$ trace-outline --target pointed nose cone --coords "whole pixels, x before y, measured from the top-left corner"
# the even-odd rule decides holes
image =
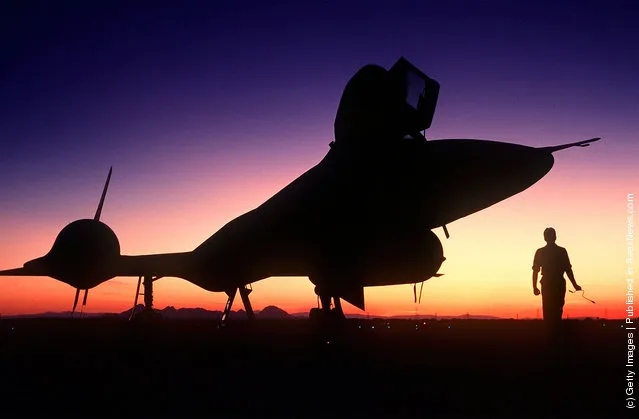
[[[541,149],[515,144],[481,140],[437,140],[430,142],[433,154],[437,156],[436,166],[441,173],[440,193],[445,199],[442,208],[441,221],[451,222],[457,219],[483,209],[523,191],[533,185],[549,172],[555,162],[551,153]]]
[[[554,165],[554,158],[552,154],[535,148],[515,144],[499,143],[496,147],[492,144],[479,153],[485,162],[478,173],[479,181],[483,179],[489,182],[494,189],[501,190],[507,195],[503,199],[515,194],[521,192],[534,184],[546,175]]]

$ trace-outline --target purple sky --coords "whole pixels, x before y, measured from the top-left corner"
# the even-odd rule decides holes
[[[629,2],[525,2],[496,1],[398,2],[291,2],[286,6],[268,6],[261,2],[182,2],[191,6],[178,8],[155,1],[133,7],[123,2],[44,2],[6,2],[1,8],[2,62],[0,93],[0,176],[0,216],[25,211],[71,216],[69,206],[86,200],[87,208],[94,206],[109,165],[115,165],[114,177],[121,200],[141,200],[139,190],[156,190],[173,183],[185,188],[191,182],[279,170],[291,179],[321,160],[333,135],[333,119],[344,84],[363,64],[374,63],[389,67],[402,55],[441,83],[440,100],[428,138],[482,138],[536,145],[552,145],[601,135],[608,142],[596,151],[615,167],[636,165],[639,98],[638,14]],[[66,195],[44,202],[39,192],[72,187],[73,203]]]

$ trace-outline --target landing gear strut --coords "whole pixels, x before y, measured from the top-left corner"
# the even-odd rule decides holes
[[[79,296],[81,289],[77,287],[74,300],[73,309],[72,307],[71,317],[73,318],[75,311],[77,307]],[[88,289],[84,289],[84,295],[82,304],[81,309],[81,319],[83,316],[83,312],[85,305],[86,307],[88,293]]]
[[[238,288],[234,288],[226,291],[228,298],[222,315],[221,320],[222,325],[226,325],[229,317],[234,300],[238,290],[241,298],[249,321],[253,321],[255,319],[255,315],[249,298],[249,294],[253,291],[249,284]]]
[[[341,320],[345,319],[339,295],[331,295],[331,293],[324,292],[316,287],[314,292],[318,295],[318,299],[321,304],[321,307],[311,309],[309,316],[311,320],[325,320],[330,319],[337,320]],[[333,308],[331,308],[331,298],[333,301]]]
[[[147,312],[151,312],[153,309],[153,281],[152,277],[147,275],[148,276],[144,276],[144,280],[143,284],[144,288],[144,303],[145,305],[144,310]]]
[[[129,319],[132,320],[136,314],[135,312],[137,305],[139,296],[142,295],[144,296],[144,308],[141,314],[145,317],[149,317],[150,315],[154,314],[153,307],[153,282],[162,277],[154,277],[150,275],[147,275],[138,277],[138,281],[133,307]],[[141,284],[143,287],[143,292],[140,292]]]

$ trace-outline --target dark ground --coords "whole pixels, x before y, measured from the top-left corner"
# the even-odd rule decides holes
[[[213,321],[172,320],[153,325],[112,319],[6,319],[0,321],[0,417],[157,417],[319,417],[323,418],[482,417],[615,417],[630,413],[624,409],[626,334],[620,321],[564,321],[564,340],[549,351],[540,321],[484,320],[418,321],[349,320],[330,339],[306,320],[257,321],[252,327],[241,321],[219,329]]]

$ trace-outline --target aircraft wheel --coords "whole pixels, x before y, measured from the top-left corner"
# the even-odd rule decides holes
[[[340,310],[336,309],[332,309],[330,312],[331,318],[336,321],[341,321],[346,319],[344,313]]]

